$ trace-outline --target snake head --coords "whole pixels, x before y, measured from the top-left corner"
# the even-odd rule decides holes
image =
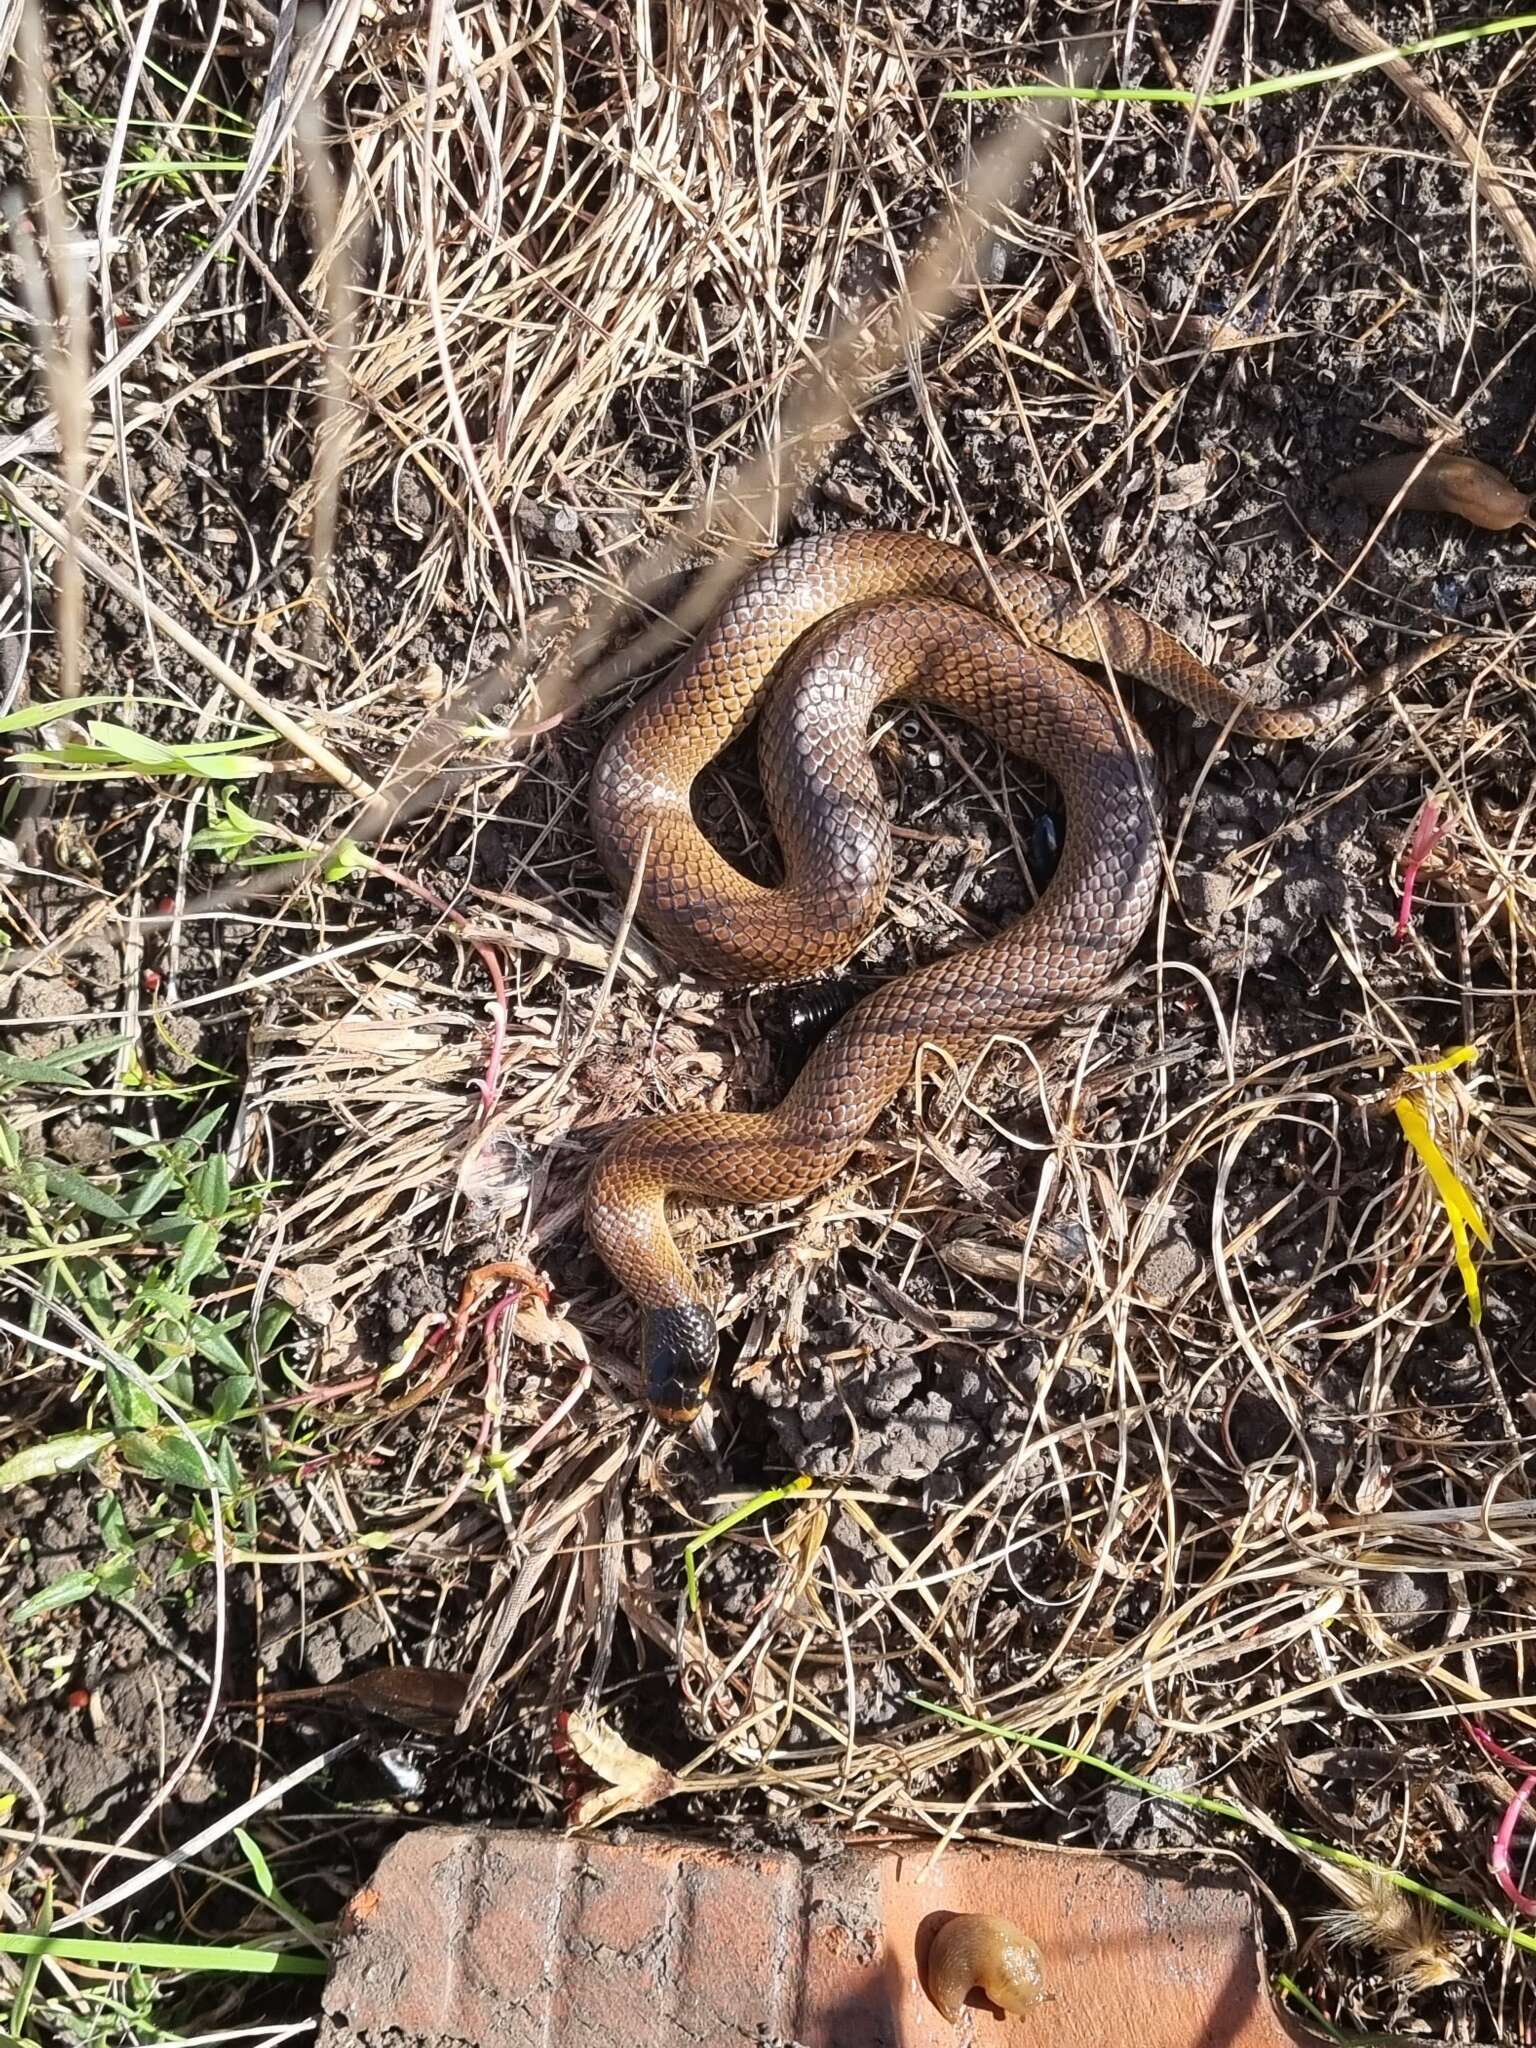
[[[642,1317],[642,1358],[645,1375],[647,1404],[659,1420],[676,1426],[692,1422],[705,1404],[718,1356],[718,1338],[713,1316],[700,1305],[686,1304],[646,1310]]]

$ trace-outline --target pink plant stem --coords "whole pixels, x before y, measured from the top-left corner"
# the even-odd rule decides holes
[[[1465,1718],[1463,1725],[1469,1735],[1490,1758],[1519,1773],[1536,1772],[1536,1767],[1518,1758],[1496,1740],[1482,1724]]]
[[[514,1471],[519,1469],[539,1444],[566,1418],[588,1389],[594,1376],[590,1362],[584,1362],[581,1367],[575,1382],[561,1402],[507,1458],[507,1466]],[[484,1341],[489,1352],[498,1326],[503,1319],[521,1306],[521,1296],[515,1291],[493,1305],[485,1319]]]
[[[1411,925],[1415,886],[1420,869],[1424,861],[1445,835],[1448,827],[1442,823],[1438,805],[1433,798],[1427,798],[1415,823],[1405,858],[1402,886],[1395,935],[1399,943],[1404,940]]]
[[[1526,1775],[1504,1809],[1490,1854],[1489,1867],[1502,1892],[1517,1910],[1536,1917],[1536,1899],[1519,1888],[1512,1871],[1511,1848],[1514,1832],[1536,1786],[1536,1772],[1500,1744],[1480,1723],[1465,1718],[1462,1726],[1489,1758]]]
[[[1514,1831],[1532,1793],[1536,1788],[1536,1772],[1523,1779],[1517,1791],[1506,1807],[1496,1834],[1490,1858],[1490,1869],[1504,1894],[1518,1911],[1536,1917],[1536,1898],[1521,1891],[1512,1874],[1510,1852]]]
[[[571,1412],[590,1386],[594,1370],[589,1362],[583,1364],[572,1387],[561,1402],[509,1456],[508,1464],[514,1471],[520,1468],[535,1449]]]

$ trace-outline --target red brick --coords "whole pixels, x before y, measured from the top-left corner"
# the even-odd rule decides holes
[[[437,1828],[410,1835],[394,1847],[348,1913],[328,1988],[321,2048],[459,2048],[864,2048],[933,2048],[962,2041],[1041,2048],[1286,2048],[1311,2038],[1289,2027],[1266,1996],[1248,1896],[1232,1884],[1153,1877],[1097,1855],[1025,1849],[951,1848],[929,1869],[930,1848],[857,1849],[809,1863],[788,1852],[735,1853],[684,1837],[570,1838],[545,1833]],[[1021,2018],[1002,2019],[976,2001],[958,2031],[945,2024],[924,1991],[917,1966],[938,1918],[956,1911],[1002,1912],[1038,1942],[1052,1999]]]

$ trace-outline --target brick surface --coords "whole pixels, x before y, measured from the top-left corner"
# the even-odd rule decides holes
[[[539,1832],[436,1828],[402,1839],[349,1908],[327,1992],[322,2048],[458,2048],[844,2048],[919,2048],[970,2041],[1036,2048],[1291,2048],[1312,2038],[1284,2022],[1264,1991],[1250,1900],[1228,1883],[1155,1877],[1092,1854],[955,1847],[929,1869],[929,1848],[861,1850],[809,1863],[787,1852],[736,1853],[678,1836],[579,1840]],[[918,1965],[943,1917],[958,1910],[1004,1913],[1039,1944],[1051,2000],[1021,2017],[1001,2018],[975,1996],[958,2030],[947,2025],[927,1997]]]

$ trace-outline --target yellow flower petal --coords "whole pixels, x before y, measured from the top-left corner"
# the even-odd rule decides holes
[[[1475,1327],[1480,1324],[1482,1309],[1480,1288],[1475,1265],[1469,1249],[1465,1227],[1460,1217],[1452,1213],[1449,1218],[1457,1264],[1468,1300],[1470,1322]]]
[[[1429,1174],[1449,1215],[1462,1219],[1486,1248],[1491,1248],[1491,1238],[1474,1197],[1455,1171],[1433,1135],[1419,1103],[1410,1096],[1399,1097],[1394,1106],[1401,1126]]]
[[[1454,1047],[1439,1059],[1428,1063],[1408,1065],[1404,1071],[1415,1075],[1430,1076],[1449,1073],[1477,1058],[1480,1050],[1476,1045],[1464,1044]]]
[[[1467,1236],[1469,1226],[1485,1247],[1491,1247],[1491,1239],[1473,1196],[1457,1174],[1430,1130],[1422,1108],[1411,1096],[1400,1096],[1394,1104],[1395,1112],[1406,1137],[1430,1177],[1447,1215],[1458,1268],[1467,1297],[1472,1325],[1480,1324],[1482,1308],[1480,1287]]]

